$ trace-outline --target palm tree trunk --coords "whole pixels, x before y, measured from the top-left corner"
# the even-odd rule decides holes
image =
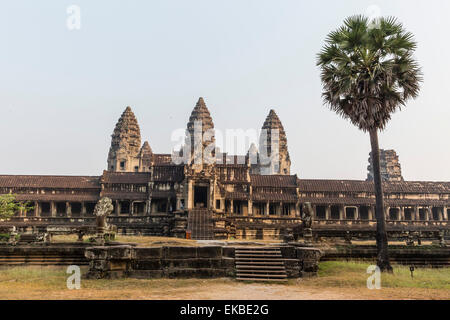
[[[376,199],[376,218],[377,222],[376,231],[377,255],[377,265],[381,271],[385,271],[392,272],[392,268],[390,264],[388,252],[388,245],[386,227],[384,208],[383,189],[381,178],[380,165],[380,157],[378,139],[377,129],[372,129],[370,132],[371,150],[374,178],[375,193]]]

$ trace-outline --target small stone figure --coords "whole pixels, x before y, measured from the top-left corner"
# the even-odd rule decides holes
[[[293,231],[292,228],[285,228],[283,234],[283,241],[284,243],[288,243],[294,241]]]
[[[310,202],[306,202],[304,205],[302,214],[301,219],[302,219],[304,228],[311,228],[312,224],[312,220],[313,210]]]
[[[106,219],[108,215],[112,212],[114,208],[112,204],[112,200],[106,197],[102,197],[98,202],[95,207],[94,212],[95,217],[96,215],[96,223],[97,231],[96,242],[101,245],[105,245],[105,232],[107,225]]]
[[[351,245],[352,243],[352,233],[351,235],[350,231],[347,230],[344,236],[345,243]]]
[[[303,237],[305,241],[305,243],[311,243],[312,241],[312,227],[311,229],[313,218],[312,219],[313,214],[313,210],[310,202],[306,202],[303,207],[302,214],[301,218],[303,223]]]

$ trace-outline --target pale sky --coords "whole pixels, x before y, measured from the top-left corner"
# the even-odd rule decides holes
[[[412,180],[450,181],[450,111],[448,99],[450,66],[449,56],[450,4],[449,0],[411,1],[382,1],[194,0],[125,1],[59,0],[7,0],[0,2],[0,38],[3,46],[0,52],[0,133],[2,144],[0,158],[0,174],[100,175],[106,166],[111,134],[118,119],[126,106],[130,105],[138,118],[143,141],[148,140],[154,152],[169,153],[172,146],[170,138],[173,130],[184,128],[199,96],[203,96],[211,113],[216,129],[260,129],[270,109],[276,109],[286,131],[292,164],[291,173],[303,178],[366,179],[370,142],[368,136],[323,106],[321,96],[322,88],[315,60],[327,34],[341,25],[343,20],[350,15],[367,13],[370,6],[377,5],[382,16],[395,15],[414,36],[418,43],[416,58],[422,67],[425,79],[419,98],[394,115],[386,130],[380,136],[380,148],[396,150],[399,155],[404,179]],[[77,5],[81,10],[81,29],[69,30],[66,25],[69,5]]]

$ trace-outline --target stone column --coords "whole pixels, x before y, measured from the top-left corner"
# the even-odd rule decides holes
[[[400,219],[401,221],[405,221],[405,207],[401,206],[403,207],[400,207],[400,213],[399,211]]]
[[[433,219],[432,215],[432,211],[431,207],[427,207],[425,211],[426,213],[426,221],[432,221]]]
[[[130,209],[129,211],[131,216],[135,215],[134,214],[134,201],[130,201],[129,204],[130,202]]]
[[[419,208],[420,207],[416,206],[414,208],[415,219],[416,221],[420,221],[420,213]]]
[[[70,203],[68,202],[66,202],[66,215],[67,217],[71,217],[72,216],[71,207]]]
[[[234,200],[230,200],[230,214],[233,215],[234,211]]]
[[[372,206],[368,206],[368,219],[369,221],[374,220],[375,216],[374,211],[375,213],[374,207]]]
[[[115,203],[115,215],[119,215],[120,213],[120,204],[118,200],[116,200]]]
[[[279,216],[283,216],[283,208],[284,210],[283,206],[283,202],[280,202],[279,206],[280,206],[279,212]]]
[[[212,180],[210,180],[209,190],[208,203],[208,209],[214,209],[215,204],[214,203],[214,181]]]
[[[355,209],[355,220],[360,220],[360,206],[356,206]]]
[[[253,204],[252,200],[248,200],[248,214],[249,216],[253,215]]]
[[[266,206],[266,210],[265,215],[269,215],[270,213],[269,214],[270,206],[269,201],[267,201]]]
[[[340,205],[339,208],[339,219],[342,220],[345,218],[345,209],[344,205]]]
[[[51,217],[56,217],[56,215],[57,215],[55,202],[51,201],[50,203],[50,207]]]
[[[325,214],[325,219],[328,220],[331,218],[331,205],[329,205],[326,207]]]
[[[441,207],[438,212],[440,222],[441,221],[443,221],[444,212],[442,211],[444,211],[444,207]]]
[[[38,201],[35,201],[34,204],[34,216],[38,217],[38,216],[42,215],[40,213],[40,205]],[[26,212],[25,215],[26,217]]]
[[[186,206],[189,210],[193,208],[193,184],[191,180],[188,183],[188,189],[187,187],[188,197],[187,202],[188,202]]]
[[[448,209],[445,205],[443,208],[443,219],[444,221],[448,221]]]
[[[294,215],[295,217],[299,217],[301,216],[300,209],[300,203],[297,201],[295,204],[295,210]]]
[[[81,216],[84,217],[87,215],[86,206],[85,202],[81,202]]]
[[[150,215],[151,213],[151,200],[152,199],[146,201],[146,211],[147,215]]]

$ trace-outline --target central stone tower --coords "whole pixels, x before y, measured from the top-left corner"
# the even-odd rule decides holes
[[[271,175],[275,174],[290,175],[290,168],[291,164],[290,157],[288,150],[286,133],[282,124],[279,118],[273,109],[271,109],[262,127],[262,129],[259,144],[259,173],[265,175]]]
[[[191,157],[189,163],[192,164],[210,164],[214,162],[215,156],[215,140],[214,125],[209,111],[202,97],[200,97],[190,116],[187,126],[186,147],[186,152],[190,152]]]

